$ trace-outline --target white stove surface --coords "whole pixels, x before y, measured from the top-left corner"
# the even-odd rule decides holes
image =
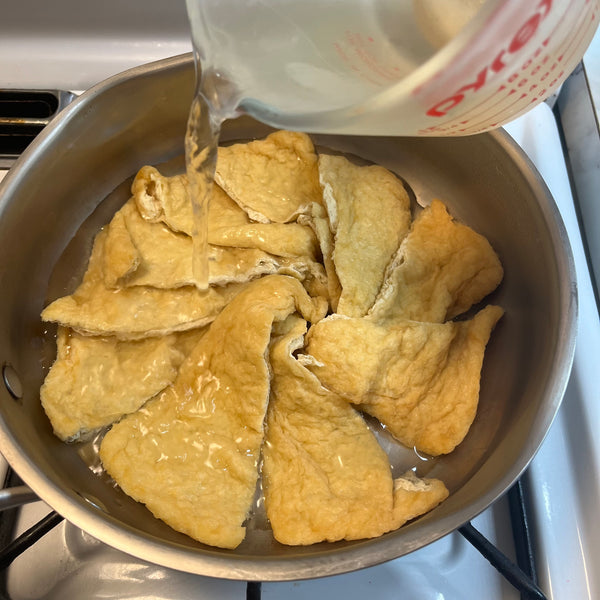
[[[568,232],[576,266],[579,298],[578,333],[573,368],[562,405],[544,443],[525,475],[536,523],[535,538],[540,585],[551,599],[600,599],[600,533],[594,525],[600,503],[600,440],[597,433],[600,425],[600,392],[597,369],[600,346],[600,322],[565,163],[553,114],[546,105],[541,105],[523,119],[513,122],[507,129],[526,151],[544,178],[558,206]]]
[[[579,330],[573,370],[561,409],[539,453],[523,478],[534,518],[534,538],[540,585],[550,600],[597,600],[600,596],[600,534],[594,525],[600,502],[600,441],[595,434],[600,425],[600,389],[596,372],[600,347],[600,323],[556,123],[549,107],[544,103],[506,128],[538,168],[558,204],[570,238],[577,271],[579,295]],[[190,50],[183,3],[171,5],[155,0],[148,0],[146,14],[137,15],[128,2],[105,0],[103,14],[83,16],[79,3],[64,0],[48,3],[23,0],[11,6],[12,19],[0,24],[0,87],[81,90],[124,68]],[[8,589],[10,600],[81,598],[91,599],[239,599],[245,596],[245,584],[190,575],[147,564],[104,545],[68,523],[62,523],[16,561],[9,570]],[[517,600],[519,595],[459,533],[455,533],[398,560],[350,574],[323,579],[286,583],[263,583],[263,599],[337,598],[387,600]],[[507,503],[504,497],[474,520],[473,525],[514,559]],[[40,501],[24,508],[19,526],[21,532],[51,510]],[[124,20],[122,30],[108,34],[110,23],[101,16],[112,9]],[[148,29],[148,20],[164,24],[152,35]],[[65,20],[66,10],[55,12],[71,4],[72,14]],[[34,11],[33,25],[23,28]],[[96,35],[89,34],[97,17]],[[45,560],[32,570],[38,556]]]

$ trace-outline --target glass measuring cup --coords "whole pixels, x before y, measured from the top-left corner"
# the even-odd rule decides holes
[[[600,0],[539,0],[531,3],[518,0],[269,0],[248,0],[234,3],[217,0],[186,0],[195,48],[210,102],[226,116],[242,111],[276,127],[314,132],[411,136],[468,135],[499,127],[545,99],[561,84],[581,58],[596,29],[600,13]],[[228,103],[223,106],[221,90],[226,86]]]

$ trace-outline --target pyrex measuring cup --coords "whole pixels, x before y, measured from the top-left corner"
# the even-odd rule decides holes
[[[600,0],[310,0],[247,0],[235,3],[219,0],[187,0],[194,43],[211,103],[221,105],[225,87],[230,99],[227,110],[234,107],[276,127],[316,132],[388,135],[468,135],[501,126],[547,98],[573,70],[594,35],[600,14]]]

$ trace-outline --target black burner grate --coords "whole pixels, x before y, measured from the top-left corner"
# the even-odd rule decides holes
[[[531,532],[522,482],[519,480],[508,492],[508,500],[517,563],[515,563],[488,540],[469,522],[458,529],[461,534],[466,539],[521,593],[521,600],[547,600],[546,595],[538,586]]]

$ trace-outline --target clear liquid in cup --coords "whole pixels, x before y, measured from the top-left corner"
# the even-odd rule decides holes
[[[303,115],[333,111],[362,104],[401,81],[428,60],[476,14],[485,0],[346,0],[342,3],[330,0],[266,0],[237,3],[235,7],[219,0],[186,0],[195,47],[199,50],[201,63],[232,82],[239,91],[240,108],[260,120],[275,126],[293,116],[294,129],[309,131],[303,124]],[[334,130],[343,132],[343,124],[337,124]]]
[[[560,0],[529,3],[518,0],[309,0],[255,0],[232,3],[219,0],[186,0],[194,44],[199,51],[202,64],[233,83],[239,92],[239,110],[276,128],[318,133],[363,135],[442,136],[465,136],[497,128],[523,114],[550,96],[574,69],[597,29],[600,0]]]

